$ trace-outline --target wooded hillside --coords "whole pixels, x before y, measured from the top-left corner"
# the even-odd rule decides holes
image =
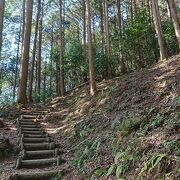
[[[1,10],[0,29],[1,84],[1,104],[11,103],[17,101],[20,103],[44,101],[49,97],[61,95],[86,81],[90,80],[90,91],[92,95],[96,93],[96,86],[95,79],[101,80],[118,76],[150,66],[160,59],[165,59],[179,52],[180,44],[180,27],[179,23],[180,7],[179,2],[174,0],[173,1],[135,0],[123,0],[109,1],[105,0],[79,1],[51,1],[47,0],[27,1],[11,1],[0,0],[0,6]]]
[[[180,0],[174,0],[35,0],[0,0],[0,179],[6,180],[27,179],[31,180],[40,179],[47,180],[51,179],[80,180],[88,179],[109,180],[133,180],[137,179],[148,180],[158,179],[173,180],[179,179],[180,157],[180,66]]]

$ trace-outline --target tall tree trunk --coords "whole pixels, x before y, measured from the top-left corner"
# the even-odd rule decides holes
[[[82,7],[83,11],[82,16],[83,23],[82,30],[82,47],[83,53],[82,51],[83,55],[82,53],[83,58],[83,62],[84,68],[82,73],[83,77],[83,82],[86,82],[88,80],[87,76],[87,72],[85,70],[85,66],[87,62],[86,61],[86,7],[85,0],[82,0]]]
[[[23,103],[23,104],[27,102],[27,91],[26,93],[27,87],[28,72],[29,54],[30,42],[31,32],[32,18],[33,4],[33,0],[28,0],[26,4],[26,16],[25,25],[24,36],[23,51],[21,64],[20,71],[20,78],[19,91],[18,98],[17,102],[19,103]]]
[[[21,53],[21,58],[22,60],[23,48],[24,34],[25,25],[25,21],[26,9],[26,0],[23,0],[22,9],[22,35],[21,33],[22,38],[20,39],[22,39],[22,43],[21,48],[22,46]]]
[[[168,5],[170,13],[170,15],[172,19],[173,24],[176,36],[178,43],[179,49],[180,51],[180,23],[178,19],[176,7],[175,2],[174,0],[167,0]]]
[[[38,98],[38,102],[40,101],[41,97],[41,63],[42,59],[41,55],[42,49],[42,31],[43,15],[43,8],[44,0],[41,5],[41,0],[40,0],[41,8],[42,6],[41,11],[41,15],[39,20],[39,24],[38,29],[39,27],[38,34],[39,32],[38,47],[39,47],[38,50],[38,60],[37,58],[38,66],[38,83],[37,81],[38,85],[37,88]]]
[[[15,102],[16,92],[17,83],[18,73],[18,69],[19,61],[20,57],[19,59],[20,50],[20,46],[21,34],[21,24],[20,22],[20,26],[18,40],[17,48],[16,61],[15,72],[14,76],[14,80],[13,93],[13,99]]]
[[[60,95],[63,96],[64,96],[65,92],[65,88],[64,77],[64,50],[63,35],[63,19],[62,12],[63,14],[62,9],[62,0],[59,0],[59,8],[60,24],[60,88],[59,86],[60,90]]]
[[[3,26],[4,14],[5,4],[5,0],[0,0],[0,62],[1,64],[1,58],[2,44],[2,38]],[[2,93],[2,82],[3,74],[3,70],[0,64],[0,94]]]
[[[43,101],[47,100],[46,99],[46,86],[47,72],[47,62],[45,62],[44,67],[45,65],[44,70],[44,80],[43,93]]]
[[[103,7],[103,1],[99,0],[98,3],[99,1],[100,9],[100,25],[102,37],[101,41],[102,47],[102,51],[104,54],[104,20]]]
[[[156,33],[158,37],[158,42],[160,50],[160,56],[161,60],[166,59],[168,57],[166,48],[165,43],[163,36],[163,34],[161,22],[160,14],[158,6],[158,1],[156,0],[151,0],[152,2],[152,8],[154,20],[155,30],[156,28]]]
[[[33,50],[32,61],[30,73],[29,88],[28,95],[28,99],[31,103],[33,101],[32,94],[33,84],[34,74],[34,70],[36,55],[37,44],[37,40],[38,28],[40,15],[41,9],[41,0],[38,0],[38,10],[36,18],[35,32],[34,41]]]
[[[108,1],[106,0],[104,0],[104,14],[105,18],[104,19],[105,23],[104,21],[105,27],[105,35],[106,39],[105,44],[105,48],[107,55],[108,63],[107,61],[108,66],[107,64],[107,69],[108,77],[112,77],[112,71],[110,59],[110,38],[109,29],[108,14]]]
[[[50,91],[49,93],[51,96],[52,92],[52,83],[53,69],[53,52],[54,38],[54,34],[53,36],[54,32],[54,24],[52,19],[51,35],[51,45],[50,60],[50,84],[49,91]]]
[[[3,26],[4,14],[5,4],[5,0],[0,0],[0,60],[1,58],[2,41],[2,36]]]
[[[120,62],[121,73],[123,73],[123,74],[127,72],[127,71],[124,60],[123,53],[123,49],[120,43],[121,43],[120,41],[122,37],[122,29],[121,31],[122,27],[122,23],[121,8],[121,0],[116,0],[116,17],[117,27],[119,34],[119,46],[120,52],[119,56]]]
[[[96,91],[97,91],[96,88],[95,78],[94,63],[94,57],[92,43],[92,39],[91,24],[91,19],[90,4],[89,0],[86,0],[86,8],[87,14],[88,30],[88,42],[89,58],[89,68],[90,84],[90,93],[92,96],[95,95]]]
[[[121,34],[121,0],[116,0],[116,8],[115,6],[116,12],[116,16],[117,28],[120,36]]]

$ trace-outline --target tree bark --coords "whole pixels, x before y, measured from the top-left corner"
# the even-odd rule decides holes
[[[3,28],[4,14],[5,4],[5,0],[0,0],[0,60],[1,58],[2,43],[2,34]]]
[[[17,102],[20,103],[25,104],[27,101],[27,91],[26,93],[27,87],[28,72],[29,54],[30,42],[31,32],[32,18],[33,4],[33,0],[28,0],[26,4],[26,18],[25,23],[24,36],[23,51],[21,64],[20,69],[20,78],[19,91],[18,98]]]
[[[95,95],[96,91],[97,91],[96,88],[95,78],[94,63],[94,57],[92,43],[92,39],[91,24],[91,19],[90,4],[89,0],[86,0],[86,8],[87,14],[88,30],[88,42],[89,58],[89,67],[90,83],[90,93],[92,96]]]
[[[104,21],[105,27],[105,36],[106,40],[105,43],[105,48],[107,55],[107,61],[108,59],[107,66],[107,73],[109,78],[113,77],[112,76],[112,71],[110,59],[110,38],[109,29],[108,14],[108,1],[106,0],[104,0],[104,14],[105,18],[104,19],[105,23]]]
[[[41,98],[41,63],[42,59],[41,55],[42,51],[42,31],[43,15],[43,6],[44,2],[41,2],[41,0],[40,1],[41,7],[41,13],[39,21],[39,25],[38,28],[39,28],[38,32],[39,36],[38,43],[38,60],[37,58],[38,66],[38,77],[37,81],[38,79],[37,85],[38,83],[37,89],[38,97],[37,101],[39,102]]]
[[[43,99],[45,102],[46,98],[46,87],[47,73],[47,64],[45,61],[44,67],[45,65],[44,70],[44,80],[43,93]]]
[[[20,22],[20,26],[18,40],[17,48],[16,61],[15,72],[14,76],[14,80],[13,93],[13,99],[15,102],[16,92],[17,83],[18,71],[19,57],[20,52],[19,54],[20,50],[20,46],[21,34],[21,24]]]
[[[5,4],[5,0],[0,0],[0,62],[1,64],[1,58],[2,44],[2,36],[3,28],[4,14]],[[2,93],[2,82],[3,74],[3,70],[0,64],[0,94]]]
[[[64,96],[65,92],[65,88],[64,77],[64,50],[63,35],[63,23],[62,8],[62,0],[59,0],[59,8],[60,24],[60,88],[59,86],[60,90],[60,95],[63,96]]]
[[[158,6],[158,1],[156,0],[151,0],[152,2],[152,8],[154,20],[155,30],[156,28],[156,33],[158,38],[158,42],[160,50],[160,56],[161,60],[166,59],[168,57],[166,48],[165,43],[163,36],[162,26],[161,23],[160,14]]]
[[[50,84],[49,91],[50,91],[49,93],[51,96],[52,92],[52,83],[53,69],[53,54],[54,40],[54,34],[53,36],[54,30],[54,24],[52,19],[51,35],[51,45],[50,60]]]
[[[83,58],[83,62],[84,68],[82,73],[83,77],[83,82],[86,82],[88,80],[86,70],[85,72],[86,58],[86,7],[85,0],[82,0],[82,7],[83,11],[82,16],[83,23],[82,32],[82,45],[83,55],[82,53]]]
[[[102,49],[103,54],[104,52],[104,22],[103,18],[104,20],[103,7],[103,2],[101,0],[97,1],[99,2],[100,8],[100,25],[102,37],[101,39]]]
[[[23,0],[22,9],[22,32],[21,37],[22,35],[22,43],[21,47],[22,45],[21,54],[21,58],[22,60],[23,48],[24,34],[25,25],[25,21],[26,9],[26,0]]]
[[[170,14],[173,24],[176,36],[178,43],[179,49],[180,51],[180,23],[178,19],[176,7],[175,2],[174,0],[167,0],[168,5],[170,13]]]
[[[35,60],[36,56],[37,42],[37,38],[38,28],[40,15],[41,9],[41,0],[38,0],[38,10],[36,18],[35,32],[34,41],[33,49],[32,62],[30,73],[29,88],[28,94],[28,98],[29,102],[32,102],[33,101],[32,94],[33,82],[34,76],[34,72]]]

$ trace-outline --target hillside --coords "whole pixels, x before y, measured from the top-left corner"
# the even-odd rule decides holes
[[[97,84],[98,92],[94,97],[89,96],[89,87],[86,85],[76,88],[64,97],[58,97],[47,100],[45,104],[40,104],[39,107],[47,107],[51,109],[50,113],[46,114],[41,124],[46,129],[62,152],[61,156],[66,161],[61,168],[68,172],[64,174],[64,179],[115,179],[119,178],[130,179],[178,179],[180,164],[179,160],[180,150],[180,131],[179,127],[180,119],[180,55],[177,55],[164,62],[156,64],[150,68],[146,69],[116,78],[102,81]],[[5,126],[8,124],[14,128],[12,118],[21,113],[21,107],[15,107],[4,107],[1,111],[1,116],[6,117]],[[0,131],[4,130],[5,137],[8,136],[12,145],[16,145],[16,137],[15,133],[8,134],[8,128],[1,128]],[[4,166],[4,173],[12,168]],[[29,107],[36,107],[36,105]]]

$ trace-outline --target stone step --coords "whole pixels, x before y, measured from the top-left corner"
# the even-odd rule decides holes
[[[35,143],[46,142],[50,142],[50,138],[49,137],[47,138],[22,138],[22,141],[25,143]]]
[[[43,129],[41,127],[29,128],[30,127],[24,128],[20,127],[19,129],[22,131],[43,131]]]
[[[50,142],[52,143],[22,143],[20,144],[21,150],[25,149],[26,150],[51,150],[55,148],[55,146],[54,142]]]
[[[41,126],[40,125],[38,121],[34,121],[32,122],[18,122],[17,125],[19,126],[32,125],[34,126],[35,125]]]
[[[58,149],[54,149],[56,150],[44,150],[30,151],[22,150],[21,153],[23,159],[27,158],[28,156],[28,158],[30,157],[33,158],[31,157],[35,157],[39,156],[37,157],[47,156],[51,155],[57,157],[59,153]]]
[[[36,122],[36,119],[19,119],[18,122],[21,123],[29,123],[27,122],[31,123],[29,122],[34,123]]]
[[[19,134],[31,134],[29,135],[33,134],[42,135],[40,134],[44,134],[46,133],[42,130],[36,131],[26,131],[22,130],[24,131],[19,131]]]
[[[63,172],[55,170],[51,171],[47,171],[33,172],[29,172],[17,173],[13,174],[10,178],[10,180],[35,180],[41,179],[45,180],[49,179],[48,180],[53,178],[53,179],[58,175],[63,174]]]
[[[25,125],[21,124],[20,123],[19,128],[24,128],[22,129],[27,128],[41,128],[41,125],[37,124],[27,124]]]
[[[41,159],[29,160],[22,160],[21,158],[17,159],[16,165],[16,169],[21,168],[19,167],[29,166],[33,166],[31,167],[38,166],[42,166],[52,164],[56,164],[57,166],[60,165],[60,157],[58,156],[59,157],[45,159]]]
[[[48,134],[21,134],[20,138],[21,137],[28,138],[45,138],[49,137]]]
[[[21,119],[34,119],[38,116],[36,115],[30,114],[28,115],[23,115],[22,114]]]

